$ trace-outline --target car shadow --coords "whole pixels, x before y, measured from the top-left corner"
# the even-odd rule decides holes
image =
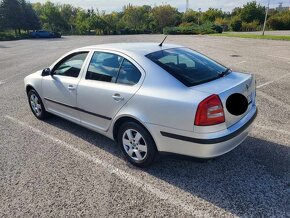
[[[11,48],[3,45],[0,45],[0,48]]]
[[[206,161],[198,161],[194,158],[177,155],[167,155],[163,157],[149,168],[143,170],[155,177],[183,190],[192,195],[203,199],[237,216],[249,217],[286,217],[290,211],[290,147],[272,142],[253,137],[248,137],[241,145],[229,153],[218,158]],[[99,134],[60,118],[52,116],[47,123],[70,133],[114,155],[119,158],[123,156],[113,141]]]

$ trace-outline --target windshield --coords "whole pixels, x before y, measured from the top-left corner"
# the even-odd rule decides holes
[[[211,81],[220,77],[229,72],[229,69],[214,61],[190,49],[186,48],[175,48],[173,49],[169,49],[163,50],[146,55],[146,57],[161,67],[185,85],[189,87]]]

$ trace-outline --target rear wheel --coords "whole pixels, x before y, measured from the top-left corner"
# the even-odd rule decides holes
[[[45,119],[48,115],[48,114],[45,109],[41,99],[37,92],[33,89],[28,92],[28,99],[30,107],[32,111],[36,118],[41,120]]]
[[[118,135],[118,144],[120,147],[127,160],[134,165],[140,167],[145,167],[153,163],[158,153],[153,139],[149,133],[144,127],[137,123],[133,122],[127,122],[122,125],[119,130]]]

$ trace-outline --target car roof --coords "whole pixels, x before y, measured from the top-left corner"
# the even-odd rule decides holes
[[[182,47],[183,46],[172,44],[163,44],[161,48],[159,45],[159,43],[141,43],[138,42],[134,43],[114,43],[106,44],[94,45],[81,48],[81,50],[88,49],[100,49],[118,51],[124,53],[132,53],[140,55],[145,55],[158,51],[162,50],[167,49]]]

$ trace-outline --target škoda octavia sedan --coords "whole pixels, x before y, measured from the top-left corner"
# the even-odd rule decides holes
[[[38,119],[42,120],[50,113],[66,119],[102,134],[116,141],[124,154],[127,160],[140,167],[151,164],[159,152],[167,152],[203,158],[210,158],[222,155],[230,151],[243,142],[250,130],[251,124],[256,117],[257,111],[255,100],[256,95],[254,75],[234,72],[209,58],[191,49],[177,45],[152,43],[120,43],[118,44],[108,44],[85,47],[71,51],[55,62],[50,67],[32,74],[25,78],[25,85],[31,110]]]

